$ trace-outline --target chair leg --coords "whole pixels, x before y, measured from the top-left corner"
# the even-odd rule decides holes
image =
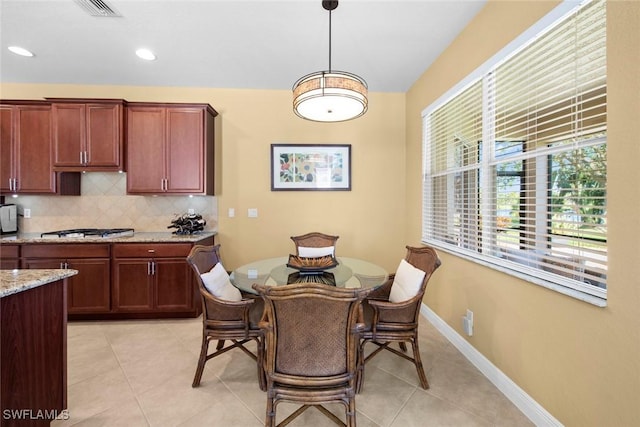
[[[365,364],[364,351],[364,347],[367,342],[365,339],[359,346],[357,357],[356,375],[355,388],[356,393],[358,394],[361,392],[364,379],[364,370]]]
[[[257,368],[258,372],[259,386],[261,391],[267,391],[265,368],[264,370],[264,355],[265,351],[264,346],[264,339],[258,338],[257,341]]]
[[[216,350],[221,350],[224,346],[225,340],[218,340],[216,348]]]
[[[400,349],[405,353],[407,352],[407,347],[405,342],[400,342],[399,345]]]
[[[272,397],[268,395],[267,398],[267,403],[265,419],[265,427],[275,427],[276,416],[275,411],[274,402]]]
[[[346,414],[346,427],[356,427],[356,414],[355,401],[355,397],[353,397],[349,399],[348,404],[348,408]]]
[[[194,388],[200,386],[201,379],[203,372],[204,367],[207,360],[207,356],[208,350],[209,340],[207,336],[203,334],[202,342],[201,346],[201,350],[196,371],[192,385]]]
[[[414,355],[414,361],[420,381],[421,386],[424,390],[429,389],[429,385],[425,374],[421,360],[418,342],[418,338],[414,337],[411,341]]]

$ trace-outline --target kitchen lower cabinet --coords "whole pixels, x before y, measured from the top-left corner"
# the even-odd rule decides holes
[[[191,268],[185,260],[194,244],[209,246],[215,243],[212,235],[195,243],[187,242],[164,243],[160,242],[146,243],[141,242],[123,243],[114,242],[96,243],[25,243],[21,245],[7,244],[0,245],[0,259],[3,269],[18,268],[31,269],[66,268],[78,270],[78,274],[68,278],[67,302],[69,320],[78,320],[198,317],[201,312],[201,297]]]
[[[118,313],[136,313],[143,317],[162,317],[185,316],[194,317],[199,315],[201,309],[199,297],[191,268],[186,262],[186,258],[193,245],[189,243],[119,243],[113,245],[113,262],[112,266],[113,280],[113,312]]]
[[[23,268],[31,269],[64,268],[78,270],[78,274],[68,279],[67,305],[69,315],[80,314],[107,313],[111,310],[110,285],[110,245],[106,244],[38,244],[34,245],[25,245],[22,250],[23,262]]]
[[[0,269],[16,269],[20,267],[19,252],[19,245],[0,244]]]

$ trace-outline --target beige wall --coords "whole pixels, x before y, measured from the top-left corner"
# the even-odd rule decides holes
[[[562,423],[568,426],[640,426],[640,317],[637,312],[640,301],[640,222],[637,218],[640,195],[640,140],[640,77],[640,1],[610,1],[607,7],[608,63],[608,153],[609,295],[607,308],[599,308],[442,252],[443,266],[432,279],[424,301],[461,335],[460,319],[468,307],[474,311],[474,335],[469,342]],[[421,77],[407,94],[407,239],[420,234],[420,195],[421,111],[554,7],[558,2],[532,1],[490,1],[465,30]]]
[[[339,234],[338,253],[366,258],[394,271],[407,243],[419,243],[421,214],[421,110],[551,9],[557,2],[491,0],[463,33],[405,95],[395,94],[372,93],[369,112],[362,118],[351,122],[327,125],[300,120],[291,113],[289,91],[227,90],[213,89],[1,84],[0,98],[81,97],[125,98],[131,101],[208,102],[220,112],[222,167],[222,184],[218,202],[220,241],[226,266],[232,268],[250,260],[291,252],[290,235],[316,230]],[[637,219],[640,182],[640,119],[640,84],[637,73],[640,66],[640,2],[611,2],[608,7],[609,65],[609,307],[598,308],[441,252],[443,266],[432,279],[424,302],[460,333],[460,318],[468,307],[475,313],[475,334],[468,341],[566,426],[640,426],[640,324],[638,318],[640,263],[640,223]],[[274,142],[327,143],[352,143],[353,190],[349,192],[270,192],[269,145]],[[259,219],[246,217],[247,208],[259,208]],[[236,218],[226,217],[230,206],[236,209]]]
[[[219,127],[221,191],[210,203],[217,203],[219,237],[225,267],[233,268],[255,259],[286,254],[294,250],[289,236],[312,231],[321,231],[339,235],[338,254],[366,258],[393,271],[404,254],[405,163],[405,95],[398,93],[371,93],[369,110],[364,117],[354,121],[334,124],[315,123],[299,119],[291,110],[291,91],[243,90],[197,88],[126,87],[61,85],[27,85],[3,83],[0,87],[0,99],[37,99],[45,97],[77,97],[122,98],[133,101],[176,102],[208,102],[220,113],[216,123]],[[308,144],[327,143],[344,143],[352,145],[352,191],[289,191],[271,192],[270,187],[270,144],[279,142]],[[188,204],[173,196],[161,220],[170,223],[173,203],[183,207]],[[115,190],[108,196],[130,204],[121,184],[119,199]],[[36,198],[40,205],[60,204],[50,196]],[[247,218],[247,208],[258,208],[259,218]],[[228,208],[235,208],[236,215],[233,219],[227,216]],[[156,204],[163,202],[136,196],[130,196]],[[138,222],[145,223],[145,218],[137,218]],[[143,209],[134,214],[145,215]],[[74,215],[71,208],[67,215]]]

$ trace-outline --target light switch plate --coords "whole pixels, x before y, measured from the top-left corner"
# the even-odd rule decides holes
[[[257,218],[258,216],[258,209],[256,208],[249,208],[248,211],[248,217],[251,218]]]

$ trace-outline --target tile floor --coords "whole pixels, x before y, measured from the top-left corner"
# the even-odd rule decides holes
[[[68,322],[68,403],[70,419],[53,421],[52,427],[73,426],[133,427],[138,426],[201,426],[246,427],[263,425],[266,400],[265,393],[258,389],[254,362],[237,349],[207,362],[200,388],[191,387],[199,352],[201,332],[201,318],[181,320],[86,322]],[[424,317],[420,326],[422,358],[431,388],[425,391],[419,387],[413,365],[389,352],[382,352],[366,365],[364,390],[356,398],[357,420],[359,427],[378,426],[402,427],[419,426],[532,426],[531,422],[448,342]],[[311,408],[293,422],[290,426],[335,426],[328,418]],[[278,422],[296,409],[293,405],[284,402],[278,406]],[[342,418],[344,409],[339,405],[329,408]]]

